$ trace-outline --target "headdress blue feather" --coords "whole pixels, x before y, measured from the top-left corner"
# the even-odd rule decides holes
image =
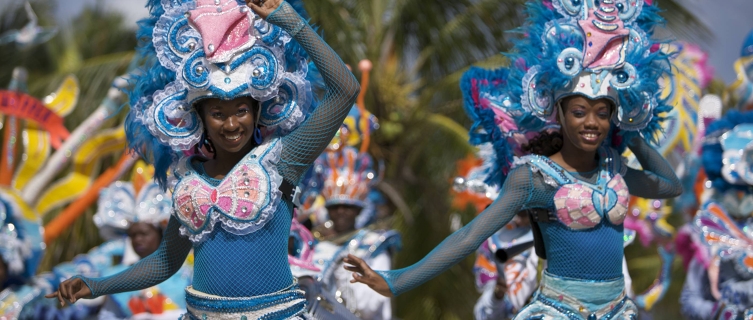
[[[167,137],[156,134],[152,124],[144,120],[144,114],[150,111],[150,106],[155,103],[162,103],[170,99],[182,102],[189,101],[184,97],[173,99],[176,94],[169,96],[169,87],[174,85],[179,75],[161,62],[156,45],[167,47],[158,40],[154,42],[155,29],[167,29],[160,22],[169,10],[175,11],[176,8],[195,8],[195,0],[148,0],[147,7],[150,13],[149,17],[138,22],[137,38],[139,42],[137,49],[138,58],[142,61],[142,65],[129,79],[131,86],[128,91],[131,107],[131,111],[127,117],[125,126],[129,147],[155,167],[155,179],[163,188],[167,187],[167,169],[182,156],[184,152],[190,152],[200,135],[200,121],[192,110],[177,111],[181,119],[190,118],[194,125],[199,127],[184,144],[178,146],[166,144]],[[324,86],[317,69],[307,62],[308,56],[301,46],[293,39],[286,39],[286,43],[275,40],[271,43],[259,42],[271,48],[281,43],[282,57],[284,61],[283,72],[290,74],[302,74],[306,78],[289,87],[297,87],[291,95],[295,95],[306,101],[305,106],[300,106],[305,116],[316,108],[319,98],[312,93]],[[290,0],[289,2],[304,19],[308,20],[308,15],[305,11],[301,2],[297,0]],[[226,98],[232,98],[248,94],[248,92],[228,92]],[[271,99],[262,103],[264,109],[268,105],[279,103],[278,99]],[[179,29],[174,22],[169,30]],[[281,31],[275,26],[269,26],[272,30]],[[173,15],[177,21],[183,18]],[[258,41],[267,41],[262,36]],[[237,1],[240,6],[244,1]],[[166,121],[166,125],[172,125]]]
[[[649,141],[654,141],[661,128],[662,114],[672,109],[660,96],[659,79],[669,75],[669,56],[658,49],[657,43],[650,39],[654,27],[663,22],[656,7],[642,2],[579,0],[530,1],[526,6],[527,22],[515,32],[524,36],[513,41],[514,52],[505,54],[511,64],[507,67],[491,71],[473,67],[465,73],[461,81],[465,110],[473,122],[470,134],[470,142],[475,145],[491,143],[495,151],[494,164],[485,182],[494,185],[503,184],[515,156],[523,155],[521,146],[541,132],[558,128],[556,121],[557,101],[565,96],[577,94],[593,99],[606,98],[612,100],[617,107],[613,120],[614,125],[607,142],[622,152],[626,141],[638,135]]]

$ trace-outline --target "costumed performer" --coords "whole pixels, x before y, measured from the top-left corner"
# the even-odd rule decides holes
[[[359,90],[357,81],[337,56],[288,2],[274,0],[240,3],[234,0],[160,1],[153,0],[149,2],[151,17],[140,24],[139,38],[145,40],[138,48],[146,61],[130,93],[131,110],[126,121],[128,139],[132,148],[155,166],[155,178],[163,188],[168,186],[167,168],[172,166],[173,212],[158,250],[119,274],[102,278],[79,277],[63,282],[54,295],[61,302],[144,289],[162,283],[179,270],[192,247],[195,257],[193,282],[186,290],[187,319],[217,318],[258,319],[305,318],[303,293],[297,288],[287,260],[287,247],[293,208],[293,191],[300,178],[327,145],[347,114]],[[324,83],[324,96],[316,107],[309,77],[315,68],[308,68],[307,57],[311,58]],[[185,155],[203,146],[213,155],[207,157]]]
[[[467,110],[474,122],[471,133],[473,143],[492,142],[496,153],[495,170],[488,182],[502,185],[497,200],[470,223],[447,238],[425,258],[409,267],[392,271],[374,271],[362,260],[353,256],[345,258],[356,282],[366,283],[376,291],[389,296],[401,294],[433,278],[471,253],[486,239],[510,221],[519,211],[528,210],[533,224],[536,254],[548,261],[540,285],[531,302],[518,313],[516,319],[542,318],[547,319],[587,319],[636,318],[637,309],[625,292],[622,272],[624,235],[622,223],[626,215],[629,194],[650,198],[676,198],[682,191],[681,184],[666,160],[648,143],[660,127],[661,114],[672,109],[659,96],[658,78],[668,74],[670,65],[666,54],[658,50],[650,38],[654,26],[662,21],[655,6],[639,1],[554,0],[528,2],[529,20],[520,31],[526,36],[515,42],[516,52],[510,54],[511,67],[492,71],[471,68],[462,80]],[[516,135],[502,133],[501,127],[537,136],[520,151],[530,154],[513,161],[513,148],[509,140],[515,140]],[[620,155],[626,146],[631,149],[643,170],[628,168]],[[560,131],[553,129],[559,123]]]
[[[708,260],[698,255],[691,261],[689,278],[681,299],[684,314],[691,318],[706,319],[746,319],[753,316],[752,282],[753,274],[753,258],[753,236],[749,233],[753,223],[751,215],[753,211],[753,174],[749,162],[753,138],[753,110],[742,113],[736,110],[731,110],[720,119],[710,124],[707,130],[702,156],[703,167],[710,185],[701,208],[695,216],[694,223],[701,240],[705,244],[708,251]]]
[[[745,179],[748,168],[744,167],[746,160],[740,157],[747,155],[746,136],[752,118],[750,112],[744,112],[750,100],[748,75],[745,65],[750,66],[753,55],[753,31],[742,44],[741,57],[735,63],[739,78],[727,91],[726,102],[734,110],[722,117],[723,102],[718,96],[708,95],[702,99],[699,111],[699,121],[696,151],[688,156],[689,169],[685,178],[686,190],[695,192],[685,192],[676,204],[684,210],[691,221],[679,231],[677,245],[687,271],[686,280],[680,297],[681,311],[688,319],[712,319],[741,316],[745,308],[753,306],[739,298],[739,293],[731,293],[724,298],[722,292],[723,283],[731,284],[742,281],[751,275],[746,271],[744,260],[745,254],[744,250],[729,248],[725,243],[715,244],[714,235],[724,235],[735,229],[733,225],[744,228],[751,218],[753,196],[751,192],[751,182]],[[714,224],[710,229],[702,230],[708,221],[717,221],[726,215],[721,224]],[[741,259],[735,262],[735,256]]]
[[[391,298],[380,295],[363,284],[350,282],[350,273],[342,268],[343,258],[349,254],[355,255],[384,270],[391,269],[392,256],[400,247],[400,236],[395,230],[371,230],[368,226],[360,229],[356,229],[356,222],[360,214],[365,214],[367,198],[373,186],[378,180],[378,175],[374,170],[373,159],[366,153],[361,153],[355,148],[346,146],[337,151],[323,154],[323,158],[315,166],[324,166],[316,169],[322,172],[322,193],[334,233],[328,237],[321,239],[314,248],[313,262],[322,270],[319,276],[324,285],[331,293],[340,298],[342,303],[358,317],[364,319],[392,319]]]
[[[479,319],[512,319],[518,311],[529,302],[533,293],[538,286],[538,272],[539,262],[546,264],[546,260],[539,260],[533,249],[534,242],[531,222],[527,211],[521,211],[506,225],[481,244],[477,251],[473,270],[477,289],[482,293],[474,307],[474,318]],[[492,163],[483,160],[492,158],[493,150],[490,144],[479,145],[477,154],[480,159],[470,156],[458,163],[459,176],[455,178],[453,188],[453,207],[457,209],[465,208],[472,203],[480,213],[499,196],[498,188],[487,184],[483,181],[491,170]],[[632,298],[632,283],[625,260],[623,258],[623,274],[625,278],[625,289],[628,296]],[[635,232],[625,228],[625,247],[635,239]],[[499,276],[501,270],[504,276]]]
[[[306,202],[310,202],[311,198],[321,197],[327,214],[326,220],[331,222],[328,236],[322,236],[314,248],[313,261],[321,271],[316,277],[322,282],[323,286],[355,315],[363,319],[392,319],[392,310],[390,298],[382,296],[362,284],[350,283],[350,273],[342,268],[342,259],[350,253],[387,270],[391,269],[392,255],[400,249],[401,237],[395,230],[376,230],[373,225],[359,227],[359,220],[362,224],[374,217],[374,207],[369,196],[374,192],[373,187],[379,181],[381,176],[374,161],[366,151],[369,145],[371,131],[377,128],[376,121],[360,104],[351,110],[350,115],[327,150],[318,158],[302,185],[307,195]],[[362,61],[359,65],[361,70],[367,72],[370,65]],[[352,146],[360,143],[360,150]]]

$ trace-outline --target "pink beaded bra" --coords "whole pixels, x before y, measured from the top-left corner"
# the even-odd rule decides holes
[[[184,157],[178,164],[174,172],[176,178],[180,179],[175,186],[173,195],[174,203],[174,214],[181,223],[181,234],[188,236],[192,242],[199,242],[213,230],[215,224],[219,222],[225,230],[238,235],[249,234],[261,228],[272,218],[281,198],[279,187],[282,182],[282,178],[277,171],[277,164],[280,158],[281,141],[277,137],[268,139],[246,156],[215,186],[210,183],[192,167],[191,162],[195,157]]]
[[[592,228],[599,224],[605,215],[612,224],[618,225],[623,223],[627,212],[629,197],[628,188],[622,176],[627,169],[616,150],[601,148],[599,175],[595,185],[576,178],[557,164],[546,157],[535,155],[531,155],[521,158],[522,162],[530,163],[533,169],[544,174],[545,183],[558,187],[554,197],[554,205],[557,219],[571,229],[578,230]]]

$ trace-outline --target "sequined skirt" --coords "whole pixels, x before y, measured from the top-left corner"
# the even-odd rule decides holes
[[[555,276],[545,271],[542,275],[539,289],[534,293],[533,300],[520,311],[515,318],[516,320],[531,319],[543,320],[548,319],[594,320],[601,319],[636,319],[638,311],[634,303],[626,295],[624,288],[624,281],[622,277],[613,280],[597,281],[589,281]]]
[[[289,319],[310,319],[305,312],[306,304],[304,293],[295,283],[289,287],[277,292],[253,297],[223,297],[201,293],[190,286],[186,288],[186,295],[187,313],[183,315],[182,320],[191,320],[228,319],[241,320],[262,319],[266,320]]]

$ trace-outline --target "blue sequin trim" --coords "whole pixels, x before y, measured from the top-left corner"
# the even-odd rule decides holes
[[[203,50],[197,50],[186,59],[183,64],[182,77],[189,85],[195,88],[203,88],[209,85],[209,77],[210,77],[208,64],[204,58],[205,56]]]
[[[161,101],[155,107],[153,116],[157,122],[157,126],[162,133],[173,138],[180,138],[192,136],[202,129],[201,125],[199,121],[182,121],[183,125],[188,124],[187,126],[179,127],[170,122],[164,112],[166,109],[166,105],[172,102],[182,103],[186,96],[186,91],[181,91],[179,93]],[[191,119],[198,119],[198,115],[195,115],[196,111],[192,109],[186,112],[189,112],[183,118],[189,117]]]
[[[277,294],[271,294],[267,296],[246,298],[236,298],[222,297],[222,299],[209,299],[195,296],[189,293],[186,294],[186,304],[192,308],[202,311],[220,312],[221,313],[225,312],[230,313],[247,312],[260,310],[294,300],[299,299],[305,299],[305,295],[298,291],[293,290],[288,292]]]
[[[272,45],[279,39],[282,34],[282,30],[278,27],[264,20],[261,20],[255,23],[255,28],[261,36],[261,40],[268,45]]]
[[[266,48],[258,46],[253,46],[244,56],[248,53],[251,64],[256,66],[256,69],[251,71],[250,85],[257,90],[264,90],[270,87],[275,81],[274,81],[279,75],[278,66],[280,62],[276,56],[272,52],[272,51]],[[257,69],[259,71],[258,75],[253,75]]]
[[[546,305],[555,309],[564,315],[568,318],[572,320],[581,320],[582,318],[580,313],[574,311],[567,307],[562,306],[557,302],[541,294],[536,295],[536,300],[537,300]],[[629,298],[625,297],[613,306],[611,310],[598,320],[609,320],[615,317],[621,310]],[[589,320],[598,318],[593,313],[588,316]]]
[[[192,51],[187,44],[193,40],[193,43],[197,44],[201,43],[200,42],[199,38],[186,36],[184,33],[192,29],[189,25],[187,20],[184,16],[180,16],[170,27],[169,34],[167,41],[169,42],[171,51],[177,51],[177,53],[181,53],[186,54]]]
[[[299,92],[297,86],[293,82],[286,78],[283,83],[280,85],[278,95],[277,97],[266,101],[262,103],[262,114],[260,124],[267,126],[272,126],[278,124],[288,118],[295,109],[297,104]],[[281,110],[274,113],[270,112],[273,110]]]

